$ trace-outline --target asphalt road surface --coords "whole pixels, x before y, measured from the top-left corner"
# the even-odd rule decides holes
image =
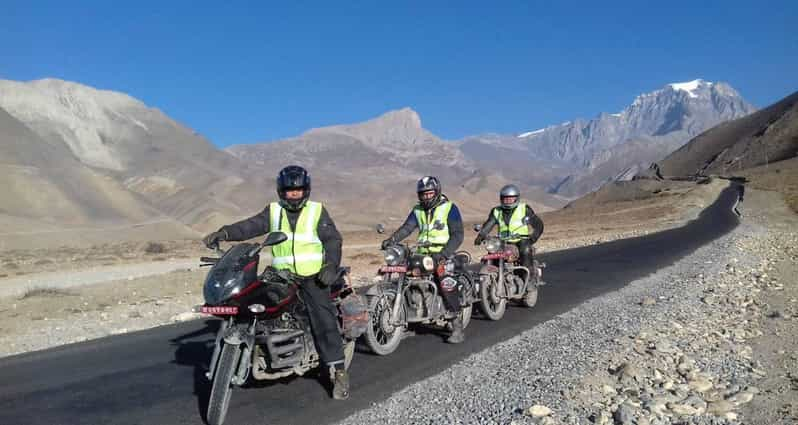
[[[550,284],[541,288],[538,305],[533,310],[510,306],[500,322],[474,319],[466,331],[466,342],[457,346],[443,343],[443,335],[427,333],[405,339],[395,353],[383,358],[363,352],[356,353],[351,371],[352,396],[346,401],[334,401],[315,377],[290,378],[282,381],[234,390],[226,424],[319,424],[333,422],[383,399],[411,383],[440,372],[462,358],[507,339],[570,309],[591,298],[619,288],[689,255],[697,248],[727,233],[739,223],[733,210],[739,191],[731,186],[695,220],[683,227],[646,236],[551,253],[539,256],[548,264],[543,277]],[[217,320],[200,320],[123,335],[114,336],[11,357],[0,360],[0,424],[14,425],[33,424],[202,424],[210,387],[204,375],[212,350],[212,341],[218,325]]]

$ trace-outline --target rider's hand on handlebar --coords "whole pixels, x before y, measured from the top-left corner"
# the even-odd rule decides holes
[[[389,238],[382,241],[381,245],[381,249],[384,250],[391,246],[396,244],[396,242],[393,238]]]
[[[482,245],[480,244],[484,241],[484,237],[482,235],[478,235],[475,239],[474,241],[474,245],[477,246]]]
[[[210,248],[217,247],[219,242],[227,240],[227,233],[223,231],[219,231],[208,234],[202,240],[202,241],[206,247]]]

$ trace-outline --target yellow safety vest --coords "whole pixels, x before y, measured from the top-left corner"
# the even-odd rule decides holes
[[[514,210],[511,216],[509,224],[505,224],[500,207],[494,208],[493,213],[494,217],[498,223],[499,229],[499,234],[503,236],[513,233],[523,236],[529,236],[529,230],[527,225],[522,222],[526,214],[526,203],[521,202]],[[517,239],[507,240],[514,243],[519,242],[522,238],[515,238]]]
[[[450,237],[449,233],[448,216],[453,204],[447,201],[437,206],[431,211],[426,211],[418,205],[414,209],[415,215],[419,229],[418,238],[418,242],[429,242],[433,245],[428,248],[419,248],[418,253],[437,253],[441,252],[447,243]],[[434,223],[439,221],[443,224],[443,228],[439,230],[433,228]]]
[[[287,217],[281,205],[275,202],[270,204],[270,231],[282,231],[288,236],[287,240],[279,244],[272,246],[272,266],[277,269],[285,269],[301,276],[310,276],[319,273],[322,267],[324,258],[324,251],[322,243],[318,237],[318,227],[322,210],[322,203],[308,201],[302,209],[296,223],[296,228],[292,230]]]

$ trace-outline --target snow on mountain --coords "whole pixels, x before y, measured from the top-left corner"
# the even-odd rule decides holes
[[[658,90],[638,95],[630,105],[618,113],[601,113],[591,120],[579,119],[518,135],[489,135],[468,137],[461,146],[470,158],[485,165],[505,168],[496,159],[507,155],[507,149],[514,149],[512,161],[518,161],[521,154],[536,162],[539,170],[541,163],[558,169],[563,175],[558,176],[549,171],[545,172],[554,180],[549,183],[555,192],[568,196],[577,196],[594,189],[631,166],[657,160],[685,143],[695,136],[719,123],[747,115],[757,110],[749,104],[728,84],[697,79],[693,81],[668,84]],[[528,174],[514,173],[514,178],[533,178]],[[636,143],[625,147],[621,146],[631,142]]]
[[[695,98],[700,97],[695,92],[700,86],[705,85],[712,86],[713,83],[705,81],[701,79],[698,79],[687,82],[679,83],[672,83],[668,85],[675,90],[680,91],[686,91],[691,98]]]
[[[540,129],[528,132],[523,133],[518,135],[517,137],[520,138],[526,138],[534,135],[543,133],[546,129],[544,128],[545,129]]]

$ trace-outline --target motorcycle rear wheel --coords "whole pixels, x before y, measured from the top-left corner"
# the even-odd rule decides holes
[[[404,332],[404,326],[394,326],[390,331],[385,329],[385,324],[389,322],[394,300],[396,295],[392,293],[387,292],[370,298],[368,309],[370,313],[368,326],[364,336],[366,344],[373,353],[380,355],[387,355],[395,351],[402,339]]]
[[[233,389],[232,378],[237,367],[241,356],[241,350],[239,346],[228,344],[224,344],[213,379],[206,417],[208,425],[222,425],[225,419]]]

